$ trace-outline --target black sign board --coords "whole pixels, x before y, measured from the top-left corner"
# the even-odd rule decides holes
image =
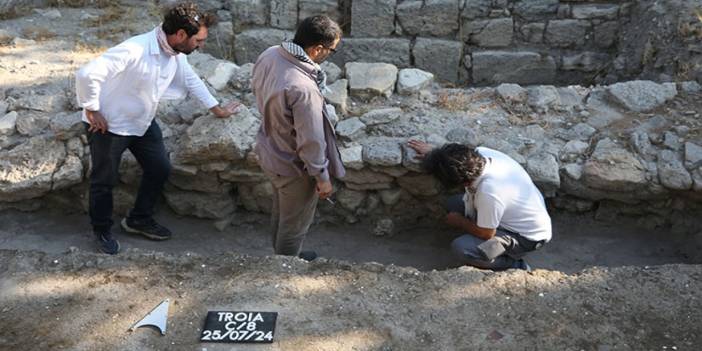
[[[277,312],[248,312],[216,311],[209,311],[206,318],[200,341],[205,342],[240,343],[272,343],[274,335],[277,316]]]

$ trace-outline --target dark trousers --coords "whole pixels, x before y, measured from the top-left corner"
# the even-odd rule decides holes
[[[143,174],[134,206],[128,216],[133,219],[149,219],[153,214],[155,204],[170,173],[171,167],[165,148],[160,128],[154,119],[143,136],[123,136],[110,133],[87,132],[91,156],[92,170],[90,177],[89,213],[94,231],[99,232],[109,231],[113,223],[112,217],[113,205],[113,189],[119,180],[119,167],[122,155],[127,148],[134,155],[143,170]],[[86,122],[86,132],[89,126]]]
[[[469,265],[483,269],[502,270],[513,268],[516,262],[521,259],[529,252],[539,249],[544,243],[531,241],[518,234],[507,230],[503,228],[497,228],[495,236],[490,243],[471,234],[464,234],[455,239],[451,244],[451,249],[456,258],[463,264]],[[463,194],[451,196],[447,201],[446,208],[449,212],[456,212],[464,215],[465,204],[463,200]],[[499,249],[495,251],[502,252],[495,257],[486,257],[485,247],[495,249],[496,245]]]

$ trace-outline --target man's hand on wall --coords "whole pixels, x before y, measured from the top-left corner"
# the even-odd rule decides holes
[[[242,106],[240,102],[231,101],[231,102],[213,107],[210,111],[218,118],[228,118],[233,114],[238,113]]]

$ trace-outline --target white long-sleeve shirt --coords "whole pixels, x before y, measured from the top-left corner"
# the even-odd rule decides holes
[[[79,106],[87,110],[98,111],[106,118],[109,132],[120,135],[131,136],[143,136],[154,118],[159,99],[182,99],[190,92],[208,109],[217,105],[218,101],[212,96],[203,82],[197,75],[187,61],[186,55],[168,56],[160,50],[155,30],[131,38],[112,48],[80,69],[76,75],[76,90]],[[83,121],[88,121],[84,111]]]

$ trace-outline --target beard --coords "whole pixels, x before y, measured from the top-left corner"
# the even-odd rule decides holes
[[[197,47],[191,48],[188,47],[186,42],[182,44],[178,44],[173,46],[172,48],[177,52],[182,53],[186,55],[188,55],[190,54],[197,49]]]

